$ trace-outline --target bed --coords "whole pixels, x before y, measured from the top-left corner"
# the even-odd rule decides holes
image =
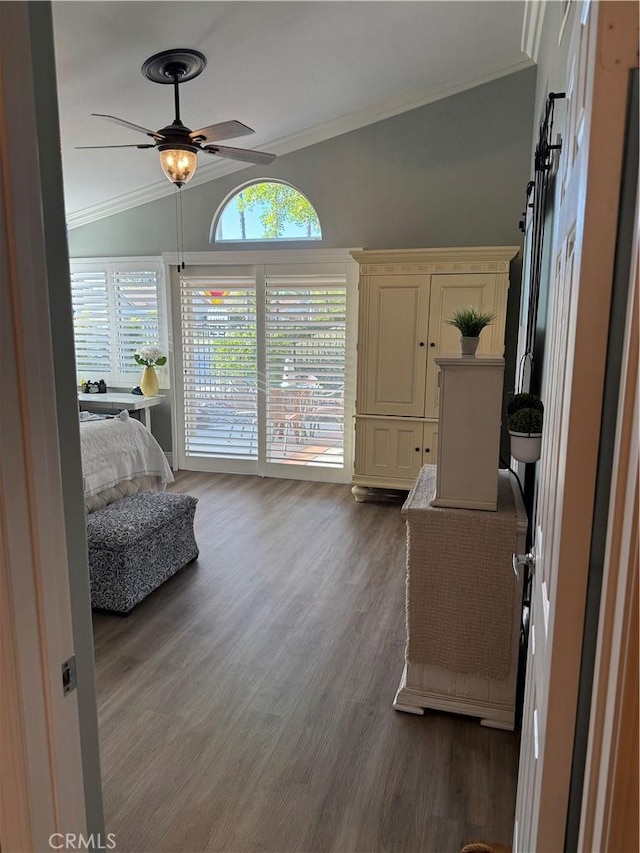
[[[150,432],[140,421],[130,417],[126,410],[115,417],[80,412],[80,431],[85,505],[87,512],[92,512],[124,497],[144,491],[164,491],[167,484],[173,482],[173,476],[165,455],[157,441]]]

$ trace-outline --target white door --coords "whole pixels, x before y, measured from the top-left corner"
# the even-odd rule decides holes
[[[359,365],[358,410],[371,415],[392,415],[410,417],[423,417],[425,413],[425,390],[427,339],[427,328],[429,313],[430,276],[419,274],[402,274],[398,275],[369,276],[364,285],[366,291],[361,296],[361,310],[358,365]]]
[[[424,422],[408,418],[399,418],[358,417],[356,421],[356,432],[362,451],[363,462],[358,474],[388,479],[386,482],[400,480],[399,487],[414,481],[424,463]]]
[[[436,356],[459,353],[460,332],[447,322],[456,310],[470,306],[482,311],[499,315],[497,320],[481,333],[478,355],[502,356],[504,352],[505,309],[500,310],[498,303],[506,304],[506,284],[498,286],[498,275],[491,273],[462,274],[440,274],[431,276],[431,287],[428,336],[425,417],[437,419],[439,407],[438,367],[435,362]],[[508,278],[501,274],[500,279]]]
[[[536,559],[532,586],[530,628],[514,838],[514,853],[550,853],[564,848],[583,630],[607,340],[628,77],[616,60],[611,33],[635,24],[620,25],[626,3],[594,4],[573,4],[564,38],[571,38],[566,77],[566,117],[556,190],[557,211],[552,252],[554,267],[550,296],[542,395],[545,406],[542,457],[538,466],[537,499],[534,522]]]
[[[179,424],[179,468],[188,468],[205,460],[244,462],[250,464],[258,459],[257,420],[257,387],[256,283],[254,267],[222,268],[214,271],[190,267],[179,278],[179,311],[174,312],[179,321],[176,338],[181,341],[178,354],[180,368],[178,385],[182,400]]]
[[[229,266],[187,267],[174,284],[176,390],[179,416],[177,426],[178,467],[191,470],[221,471],[347,483],[351,476],[353,387],[355,264],[351,263],[262,264]]]

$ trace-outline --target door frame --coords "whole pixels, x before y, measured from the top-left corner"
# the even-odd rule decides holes
[[[208,252],[188,252],[180,256],[186,267],[210,267],[213,276],[217,267],[252,269],[257,284],[265,279],[265,268],[279,266],[337,264],[344,265],[346,270],[346,334],[344,424],[344,465],[342,469],[275,463],[258,460],[203,459],[200,466],[186,460],[183,427],[178,417],[184,403],[182,373],[182,340],[178,253],[163,253],[162,258],[166,265],[167,304],[170,308],[170,351],[172,398],[173,406],[172,427],[173,469],[209,471],[215,473],[233,473],[291,479],[311,480],[320,482],[351,483],[353,472],[356,365],[357,315],[358,309],[357,289],[359,268],[351,253],[360,250],[323,248],[305,249],[254,249]],[[264,306],[257,301],[256,320],[258,329],[264,329]],[[264,401],[259,400],[258,406],[264,418]],[[263,362],[263,355],[258,351],[258,368]]]
[[[62,281],[59,262],[54,270],[50,258],[66,259],[65,226],[56,125],[47,127],[46,152],[41,149],[42,98],[57,120],[51,3],[0,3],[0,327],[2,404],[0,414],[2,449],[0,456],[0,526],[2,533],[0,584],[2,606],[0,660],[2,671],[0,746],[3,776],[0,818],[3,851],[45,850],[62,841],[54,833],[78,835],[102,831],[101,805],[88,821],[88,804],[100,800],[100,774],[96,761],[93,773],[86,773],[84,746],[91,751],[81,729],[93,715],[96,754],[95,698],[92,667],[84,668],[85,650],[78,649],[78,672],[83,674],[82,690],[63,691],[61,664],[74,656],[75,630],[81,620],[90,634],[91,616],[88,598],[79,602],[78,589],[71,590],[70,553],[79,547],[68,540],[61,457],[59,384],[67,384],[62,362],[73,349],[73,336],[68,336],[66,352],[54,351],[52,318],[61,308],[50,303],[49,292]],[[82,483],[78,472],[74,486],[82,508]],[[74,453],[73,436],[65,437],[64,452]],[[64,235],[61,246],[48,244],[53,233]],[[76,435],[77,468],[79,473],[79,441]],[[70,393],[73,400],[75,382],[72,372]]]
[[[632,849],[638,838],[638,632],[639,560],[638,527],[639,452],[638,441],[640,397],[638,383],[639,319],[639,280],[640,214],[637,194],[635,231],[617,418],[617,424],[606,548],[586,765],[578,846],[579,850],[613,850]]]
[[[558,255],[558,234],[568,233],[571,216],[577,220],[576,239],[580,246],[577,257],[579,286],[575,288],[569,308],[568,351],[571,361],[567,372],[558,465],[552,486],[558,494],[552,554],[555,570],[550,599],[553,603],[549,626],[551,644],[548,671],[548,697],[545,738],[541,744],[540,797],[535,816],[536,828],[530,842],[538,851],[564,850],[576,719],[599,446],[611,298],[617,234],[618,205],[625,138],[630,61],[637,63],[637,55],[630,47],[638,27],[635,5],[623,2],[608,2],[575,8],[576,26],[582,26],[592,14],[591,26],[597,27],[588,72],[592,87],[590,123],[583,130],[581,157],[585,157],[585,180],[571,186],[572,197],[558,216],[552,256]],[[573,138],[568,136],[561,157],[569,156]],[[523,733],[522,757],[529,748],[527,734]],[[519,796],[535,796],[533,792],[519,791]]]

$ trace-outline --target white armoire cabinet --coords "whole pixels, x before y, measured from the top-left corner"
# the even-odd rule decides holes
[[[503,356],[506,312],[510,262],[518,252],[518,247],[477,247],[440,249],[355,251],[351,254],[360,266],[354,473],[352,490],[356,500],[365,500],[371,489],[410,489],[424,463],[436,463],[438,438],[438,368],[435,361],[437,356],[459,354],[459,333],[446,322],[457,308],[471,306],[496,314],[496,321],[482,332],[477,356]]]

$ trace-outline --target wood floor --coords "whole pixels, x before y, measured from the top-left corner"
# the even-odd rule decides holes
[[[119,853],[286,851],[301,853],[456,852],[471,839],[510,843],[515,796],[516,738],[512,733],[482,728],[477,721],[434,712],[420,717],[393,711],[392,703],[404,665],[404,525],[398,505],[355,503],[348,486],[181,472],[173,489],[200,497],[195,521],[201,558],[165,584],[127,617],[94,614],[103,776],[107,831],[115,833]]]

